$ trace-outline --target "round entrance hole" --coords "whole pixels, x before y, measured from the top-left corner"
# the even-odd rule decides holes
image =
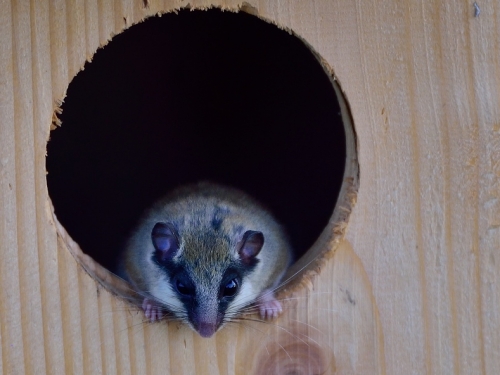
[[[145,209],[177,186],[200,181],[210,181],[241,189],[266,206],[283,225],[288,233],[296,259],[313,259],[327,250],[336,228],[343,228],[354,199],[349,195],[357,185],[357,165],[355,161],[355,140],[347,109],[331,75],[313,52],[297,37],[249,14],[224,12],[215,9],[207,11],[182,11],[151,18],[126,30],[97,52],[70,84],[60,117],[62,126],[51,133],[47,154],[48,188],[57,219],[86,255],[113,272],[128,235]],[[342,212],[333,208],[342,205]]]

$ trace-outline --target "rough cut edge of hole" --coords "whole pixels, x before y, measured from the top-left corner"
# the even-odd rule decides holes
[[[280,290],[279,297],[287,296],[303,288],[311,289],[313,279],[320,275],[322,267],[334,256],[336,250],[344,239],[351,213],[356,203],[359,186],[359,166],[357,156],[357,139],[354,128],[350,109],[337,80],[327,62],[318,55],[310,45],[303,41],[314,54],[329,77],[334,88],[340,107],[345,134],[346,150],[345,168],[342,185],[330,220],[318,238],[305,254],[292,265],[282,280],[293,279]]]
[[[124,298],[134,304],[139,305],[142,303],[142,297],[132,289],[127,282],[111,272],[82,251],[80,247],[71,237],[63,226],[57,219],[52,202],[49,200],[51,215],[56,228],[57,234],[62,240],[65,246],[75,259],[84,269],[90,276],[96,280],[114,295]]]
[[[344,239],[350,215],[356,202],[359,185],[359,166],[357,156],[357,139],[349,106],[335,75],[326,60],[319,55],[310,44],[292,30],[279,24],[275,21],[259,15],[258,9],[244,1],[238,8],[211,5],[213,6],[194,7],[188,6],[175,8],[165,11],[147,15],[136,23],[126,24],[118,34],[132,26],[146,20],[150,17],[159,16],[183,9],[198,10],[206,10],[212,8],[216,8],[237,13],[241,11],[252,15],[283,30],[300,39],[313,54],[322,66],[334,89],[339,103],[345,132],[346,150],[345,168],[342,184],[333,213],[328,223],[318,238],[308,251],[290,267],[282,281],[291,280],[278,291],[278,299],[287,296],[303,288],[311,289],[313,279],[320,275],[322,268],[333,256],[340,243]],[[129,284],[112,273],[82,251],[78,244],[72,239],[65,229],[57,219],[50,197],[47,197],[50,205],[50,213],[56,227],[57,232],[70,252],[87,273],[113,294],[140,306],[142,299],[137,293],[132,290]],[[60,126],[61,122],[56,116],[62,112],[61,106],[66,95],[66,91],[62,99],[57,100],[52,119],[51,130]],[[97,49],[104,48],[116,34],[112,34],[109,39]],[[86,61],[91,62],[93,56],[89,56]]]

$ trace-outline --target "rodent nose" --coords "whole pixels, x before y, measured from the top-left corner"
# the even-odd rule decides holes
[[[200,322],[197,328],[198,333],[203,337],[209,338],[210,337],[215,333],[216,329],[216,324],[212,322],[202,322],[204,321]]]

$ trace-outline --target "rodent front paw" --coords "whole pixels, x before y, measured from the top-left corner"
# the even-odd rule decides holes
[[[162,319],[164,315],[162,309],[158,305],[154,303],[155,302],[146,298],[145,297],[142,304],[142,308],[147,319],[148,319],[152,322],[158,321]]]
[[[282,312],[282,307],[280,302],[274,298],[273,292],[264,292],[258,300],[258,304],[260,312],[261,319],[273,319],[278,317]]]

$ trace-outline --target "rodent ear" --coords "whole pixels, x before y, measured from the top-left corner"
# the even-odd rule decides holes
[[[172,259],[175,255],[179,249],[179,245],[175,229],[172,224],[159,222],[155,224],[151,234],[154,247],[155,247],[156,251],[160,253],[160,261],[166,261]]]
[[[246,264],[250,264],[259,253],[261,250],[264,243],[264,237],[262,232],[254,231],[249,230],[244,233],[239,251],[240,259]]]

